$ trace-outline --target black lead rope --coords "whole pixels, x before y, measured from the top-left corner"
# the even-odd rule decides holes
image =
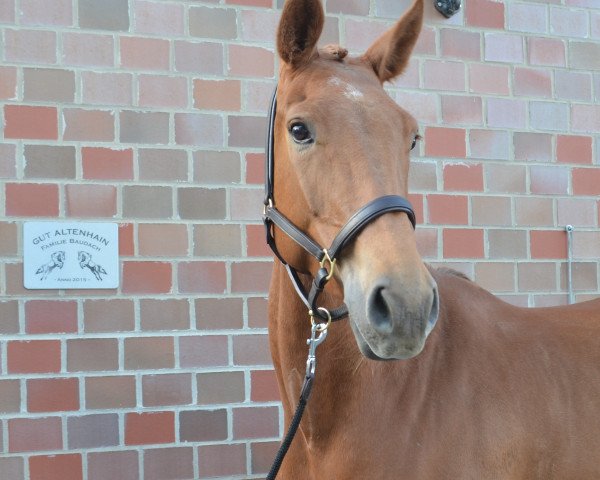
[[[306,406],[311,393],[316,369],[316,348],[326,339],[328,324],[319,324],[313,323],[311,330],[311,338],[306,341],[309,346],[309,352],[307,360],[306,373],[297,407],[285,437],[280,446],[270,470],[267,476],[267,480],[273,480],[275,479],[289,448],[298,429]]]
[[[394,195],[383,196],[369,202],[352,215],[333,240],[330,248],[326,249],[296,226],[275,207],[274,192],[274,134],[277,105],[276,88],[270,104],[267,135],[265,181],[265,193],[263,217],[266,233],[266,240],[275,255],[284,265],[297,293],[307,308],[312,323],[311,338],[307,340],[309,351],[305,378],[297,408],[287,433],[281,445],[266,480],[275,480],[284,458],[299,427],[313,385],[316,363],[315,353],[317,346],[325,340],[330,323],[346,317],[349,313],[345,304],[330,310],[318,306],[318,298],[333,275],[338,254],[355,238],[366,225],[380,216],[390,212],[402,212],[406,213],[414,229],[416,222],[415,215],[410,202],[403,197]],[[308,292],[305,288],[296,269],[288,264],[277,249],[274,234],[274,227],[277,227],[319,262],[320,266]]]

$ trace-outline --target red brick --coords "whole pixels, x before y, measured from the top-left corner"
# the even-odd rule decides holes
[[[224,409],[210,411],[206,410],[183,411],[179,413],[180,427],[180,439],[184,442],[210,442],[219,441],[227,439],[228,432],[227,411]]]
[[[552,97],[552,80],[551,72],[545,70],[515,67],[513,83],[515,95],[521,96]]]
[[[508,66],[489,64],[472,63],[469,67],[469,80],[470,92],[486,94],[509,95],[510,91],[510,83],[509,78],[510,70]]]
[[[266,242],[266,238],[265,227],[262,225],[246,225],[247,251],[248,256],[253,257],[270,257],[272,253]]]
[[[481,34],[478,32],[469,32],[452,28],[442,28],[440,31],[442,55],[444,58],[453,57],[462,59],[479,61],[481,58]]]
[[[174,343],[173,337],[140,337],[138,338],[129,338],[125,339],[124,348],[124,355],[125,369],[131,370],[154,369],[162,369],[173,368],[175,364]]]
[[[443,255],[445,259],[454,258],[484,258],[484,253],[483,230],[479,229],[444,229],[443,234]]]
[[[188,253],[188,239],[186,226],[182,224],[140,224],[138,227],[138,234],[139,254],[145,256],[166,256],[170,257],[179,256],[186,256]]]
[[[115,410],[113,409],[134,408],[136,405],[136,378],[132,375],[130,376],[112,376],[90,377],[85,380],[85,405],[86,409]]]
[[[131,106],[133,103],[133,96],[132,92],[133,76],[128,73],[113,73],[86,71],[81,71],[81,77],[82,85],[81,89],[82,93],[82,100],[84,104],[101,105],[112,105]]]
[[[63,44],[62,51],[62,62],[64,65],[85,66],[110,67],[114,67],[114,36],[75,32],[63,32],[61,35]]]
[[[144,453],[144,480],[186,479],[190,479],[194,477],[194,452],[192,447],[178,447],[172,448],[146,449]]]
[[[116,179],[123,180],[133,180],[133,150],[129,149],[120,149],[84,147],[81,152],[82,156],[83,179],[108,180]]]
[[[197,399],[198,404],[209,405],[235,403],[241,403],[245,401],[245,381],[243,372],[239,371],[231,371],[227,372],[201,373],[197,375],[197,388],[198,392]]]
[[[558,167],[542,165],[538,166],[532,166],[530,169],[530,187],[532,193],[543,194],[568,194],[569,174],[569,169],[562,167]]]
[[[95,110],[87,110],[76,108],[63,109],[64,128],[63,135],[63,140],[100,141],[98,142],[115,140],[114,112]]]
[[[531,255],[532,259],[563,259],[567,257],[567,234],[563,231],[530,231]]]
[[[139,1],[134,4],[135,27],[135,31],[141,33],[160,35],[164,37],[169,36],[183,36],[185,31],[184,23],[185,9],[184,5],[181,5],[161,2]]]
[[[23,480],[25,477],[24,461],[23,457],[16,457],[3,456],[0,460],[0,470],[4,475],[6,480]],[[0,15],[0,17],[2,13],[0,10]],[[3,7],[0,5],[0,9]]]
[[[116,215],[117,211],[117,192],[116,187],[109,185],[99,185],[82,184],[78,185],[66,185],[66,208],[68,216],[73,217],[112,217]]]
[[[553,157],[552,148],[552,135],[548,134],[528,132],[515,132],[513,136],[515,160],[522,161],[536,161],[550,163]]]
[[[489,226],[493,225],[498,226],[508,226],[512,225],[511,204],[511,199],[507,197],[488,196],[471,196],[472,225],[476,225]]]
[[[21,403],[20,384],[20,380],[0,380],[0,413],[16,413],[20,412]]]
[[[228,340],[226,336],[214,336],[199,336],[181,337],[179,340],[179,350],[180,364],[182,368],[197,367],[208,367],[227,366],[229,363],[228,344]]]
[[[138,80],[139,84],[138,88],[139,104],[141,106],[173,108],[185,109],[188,103],[187,85],[187,81],[185,77],[175,77],[152,75],[141,75]]]
[[[510,30],[527,32],[544,33],[548,32],[547,13],[547,8],[543,5],[528,5],[513,3],[515,4],[508,4],[509,11],[508,20],[508,25]]]
[[[487,98],[487,125],[491,127],[508,128],[514,128],[525,129],[527,122],[527,102],[523,100],[510,99],[504,98]]]
[[[489,0],[471,0],[465,6],[466,11],[465,16],[467,26],[503,29],[505,22],[505,14],[504,3],[501,3]]]
[[[52,31],[38,30],[27,30],[22,28],[17,30],[5,29],[4,33],[5,37],[4,50],[5,55],[4,59],[9,62],[37,64],[50,64],[55,65],[57,58],[57,37],[56,32]]]
[[[510,140],[510,133],[500,130],[478,129],[472,129],[469,135],[470,153],[470,157],[482,159],[503,160],[508,160],[510,156],[510,150],[509,146]]]
[[[528,41],[529,63],[532,65],[555,66],[565,66],[566,64],[565,45],[563,40],[552,38],[543,38],[529,37]]]
[[[221,445],[212,445],[200,446],[198,450],[198,464],[200,478],[227,477],[234,477],[240,475],[242,476],[246,474],[246,449],[245,444],[223,444]],[[227,462],[222,461],[223,458],[227,458]]]
[[[251,328],[267,328],[268,324],[267,303],[267,299],[265,298],[255,297],[257,298],[248,298],[248,326]]]
[[[62,447],[62,423],[60,417],[49,417],[45,418],[30,418],[8,419],[8,450],[10,453],[19,452],[32,452],[37,451],[60,450]]]
[[[266,474],[269,470],[273,460],[279,447],[279,442],[258,442],[251,444],[251,473],[256,474],[262,473]]]
[[[596,168],[584,169],[586,168],[574,168],[572,172],[573,192],[576,195],[600,195],[600,169]]]
[[[60,454],[62,455],[38,456],[33,456],[29,458],[30,480],[83,480],[82,461],[81,454]]]
[[[482,101],[480,97],[456,95],[441,95],[442,115],[442,119],[444,123],[452,125],[460,124],[483,125]]]
[[[67,369],[69,372],[92,371],[113,371],[117,370],[119,366],[118,349],[118,343],[117,339],[107,338],[79,338],[67,340]]]
[[[95,414],[69,417],[67,421],[68,439],[68,447],[70,450],[99,448],[119,445],[119,416],[114,412],[109,414]]]
[[[77,378],[54,378],[50,379],[32,379],[27,381],[27,408],[28,412],[51,412],[72,411],[79,410],[79,382]]]
[[[502,33],[484,33],[484,59],[489,62],[501,62],[513,64],[519,64],[524,62],[523,40],[521,35]]]
[[[154,412],[150,413],[128,413],[125,417],[125,445],[144,445],[153,444],[172,443],[175,441],[174,412]]]
[[[122,289],[124,293],[148,293],[146,294],[170,293],[172,289],[172,282],[171,263],[155,262],[127,261],[123,263],[123,280]]]
[[[178,263],[178,281],[180,293],[217,293],[221,294],[225,292],[227,287],[226,282],[226,275],[225,264],[222,262],[211,262],[198,261],[194,262]]]
[[[31,300],[26,303],[25,310],[26,332],[30,334],[59,333],[73,333],[77,332],[77,302],[67,301],[41,300]]]
[[[58,373],[61,369],[61,348],[60,341],[56,340],[33,340],[29,341],[9,341],[7,347],[7,360],[9,373]]]
[[[119,256],[130,256],[134,255],[134,231],[133,224],[127,223],[120,223],[119,226]]]
[[[121,66],[126,69],[147,70],[169,70],[170,60],[170,44],[167,40],[155,38],[127,37],[120,37]]]
[[[466,91],[466,76],[464,63],[453,61],[426,60],[424,64],[424,86],[428,89],[450,91]]]
[[[429,215],[429,223],[438,224],[447,224],[464,225],[468,224],[468,197],[460,195],[428,195],[427,200]]]
[[[470,164],[461,163],[457,164],[444,164],[443,170],[444,186],[444,190],[449,191],[483,191],[483,168],[482,164]]]
[[[557,161],[563,163],[592,164],[592,137],[586,136],[557,135]]]
[[[573,104],[571,107],[571,116],[572,130],[580,132],[593,132],[600,133],[600,105],[589,105]],[[567,117],[566,106],[564,111],[561,111],[561,115],[564,113],[563,117]]]
[[[274,370],[256,370],[251,372],[251,400],[254,402],[265,402],[280,401],[279,389],[276,376]]]
[[[204,74],[213,75],[224,75],[224,58],[223,45],[219,43],[196,43],[180,41],[175,41],[175,69],[179,72],[193,72],[194,75]]]
[[[130,299],[112,299],[85,300],[83,308],[84,331],[87,333],[133,331],[135,328],[135,321],[134,302]]]
[[[276,407],[245,407],[243,408],[237,408],[233,409],[233,435],[234,439],[247,439],[270,438],[279,436],[279,409]]]
[[[241,107],[241,82],[237,80],[206,80],[198,79],[194,81],[194,107],[199,109],[239,111]]]
[[[192,404],[192,378],[190,374],[164,374],[162,375],[146,375],[142,377],[142,399],[144,407],[168,406],[173,405],[187,405]]]
[[[237,293],[268,293],[272,270],[272,262],[241,262],[239,263],[233,263],[231,267],[231,291]]]
[[[466,133],[464,129],[437,127],[428,127],[425,131],[425,156],[441,157],[464,158],[466,155],[466,144],[465,139]]]
[[[4,67],[0,67],[0,99],[16,99],[17,93],[17,69],[14,67],[6,67],[2,66]]]
[[[29,106],[23,105],[4,105],[5,124],[4,133],[4,138],[29,139],[41,139],[58,140],[58,116],[56,107]]]
[[[168,299],[164,300],[146,299],[140,300],[140,326],[142,330],[149,331],[174,330],[185,330],[190,328],[190,307],[187,299]]]
[[[235,365],[272,365],[272,361],[268,341],[268,335],[257,334],[255,335],[244,335],[234,336],[233,341],[233,359]]]
[[[273,52],[259,47],[238,45],[229,45],[229,66],[228,71],[231,76],[254,77],[261,77],[272,78],[274,74],[274,56]]]
[[[0,222],[0,256],[17,256],[19,252],[18,229],[17,223],[9,222]],[[0,308],[1,310],[1,303]]]
[[[243,328],[243,303],[242,299],[236,298],[225,298],[221,299],[205,298],[195,299],[196,325],[197,328],[203,330],[213,330],[236,329]]]
[[[6,216],[38,216],[51,217],[58,216],[58,202],[59,198],[58,191],[58,186],[55,184],[34,184],[24,183],[20,184],[10,183],[5,186],[6,192]]]
[[[88,480],[105,480],[109,479],[130,480],[139,480],[138,453],[138,452],[129,450],[125,451],[103,452],[90,452],[87,457],[88,463]]]
[[[415,218],[418,225],[424,223],[424,195],[420,194],[408,194],[407,198],[411,204],[415,214]],[[263,230],[263,242],[265,242],[264,235],[264,227]]]

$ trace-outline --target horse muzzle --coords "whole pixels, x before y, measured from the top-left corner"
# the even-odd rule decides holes
[[[351,273],[344,281],[345,299],[349,312],[351,325],[361,352],[368,358],[380,360],[407,359],[418,355],[424,348],[426,339],[435,326],[439,311],[439,302],[437,286],[432,277],[425,270],[418,282],[407,285],[405,281],[397,275],[382,275],[374,279],[367,288],[362,288],[360,280]]]

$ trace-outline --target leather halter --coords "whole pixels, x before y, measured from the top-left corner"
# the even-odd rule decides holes
[[[277,104],[277,87],[273,94],[270,107],[267,135],[266,156],[265,189],[263,220],[266,228],[267,243],[286,269],[298,294],[309,310],[310,316],[327,322],[338,320],[347,316],[348,312],[345,303],[330,311],[318,307],[317,300],[333,273],[333,269],[338,256],[345,246],[349,244],[360,232],[366,225],[382,215],[391,212],[402,212],[406,213],[414,228],[416,224],[415,214],[409,201],[403,197],[395,195],[383,196],[373,200],[362,207],[349,219],[336,236],[328,249],[324,248],[313,239],[302,231],[287,218],[275,207],[274,192],[274,133]],[[283,232],[317,260],[321,265],[313,281],[310,292],[306,291],[296,269],[287,263],[278,250],[273,235],[274,226],[280,228]]]

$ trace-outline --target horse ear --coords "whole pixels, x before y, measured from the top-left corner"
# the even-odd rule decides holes
[[[376,40],[362,57],[366,61],[371,64],[375,72],[382,83],[392,79],[401,73],[406,66],[410,58],[411,53],[420,33],[423,20],[423,0],[415,0],[411,7],[392,28],[387,31]]]
[[[316,44],[322,32],[324,23],[324,13],[319,0],[287,0],[284,7],[278,29],[277,40],[278,51],[279,55],[284,62],[296,68],[306,63],[317,53]]]

